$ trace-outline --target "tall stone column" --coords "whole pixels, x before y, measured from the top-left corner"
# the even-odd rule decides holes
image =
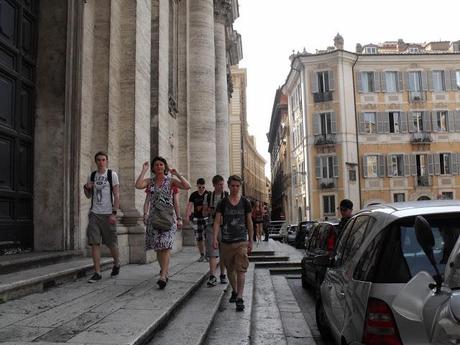
[[[229,135],[229,126],[228,98],[227,79],[226,36],[225,26],[230,19],[232,9],[230,0],[215,0],[214,7],[215,14],[214,29],[215,55],[216,70],[215,81],[216,103],[216,172],[221,175],[226,179],[230,174]]]
[[[193,187],[198,177],[204,177],[209,187],[212,178],[216,172],[216,124],[215,77],[214,23],[214,11],[213,0],[194,0],[189,2],[189,26],[189,70],[188,99],[189,103],[188,114],[188,124],[190,140],[189,144],[190,174],[190,181]]]

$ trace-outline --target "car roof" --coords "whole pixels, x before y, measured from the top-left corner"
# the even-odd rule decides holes
[[[339,225],[339,221],[322,221],[318,222],[319,225],[324,224],[328,224],[333,226],[337,226]]]
[[[373,205],[359,211],[357,214],[364,213],[385,213],[397,218],[407,217],[422,214],[449,213],[460,212],[460,200],[428,200],[426,201],[414,201],[393,203]]]

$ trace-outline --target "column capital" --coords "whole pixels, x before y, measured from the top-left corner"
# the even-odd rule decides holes
[[[225,25],[231,25],[232,22],[233,24],[233,17],[232,0],[214,0],[214,15],[215,21]]]

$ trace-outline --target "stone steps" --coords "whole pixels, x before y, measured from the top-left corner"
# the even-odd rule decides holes
[[[298,261],[285,261],[281,262],[257,262],[255,263],[255,267],[256,269],[267,268],[279,268],[296,267],[296,268],[300,267],[301,263]]]
[[[299,265],[299,267],[280,267],[270,268],[269,270],[271,275],[300,275],[302,271],[302,270]]]
[[[250,262],[272,262],[289,261],[289,256],[280,256],[275,255],[271,256],[250,256],[249,259]]]

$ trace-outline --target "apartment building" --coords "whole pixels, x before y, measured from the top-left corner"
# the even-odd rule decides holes
[[[379,44],[357,45],[354,53],[343,50],[343,39],[339,34],[334,40],[334,46],[314,54],[304,52],[291,55],[291,69],[283,89],[289,99],[289,117],[293,146],[291,160],[292,171],[300,172],[304,178],[312,220],[338,216],[337,207],[341,198],[349,198],[356,204],[356,209],[373,203],[444,198],[455,198],[459,195],[460,147],[460,42],[432,42],[424,44],[410,44],[401,40]],[[300,140],[295,137],[300,123],[304,125],[305,135],[300,132]],[[306,106],[299,111],[299,90]],[[305,152],[296,148],[299,141],[305,143]],[[299,166],[299,162],[305,162],[305,169]]]

